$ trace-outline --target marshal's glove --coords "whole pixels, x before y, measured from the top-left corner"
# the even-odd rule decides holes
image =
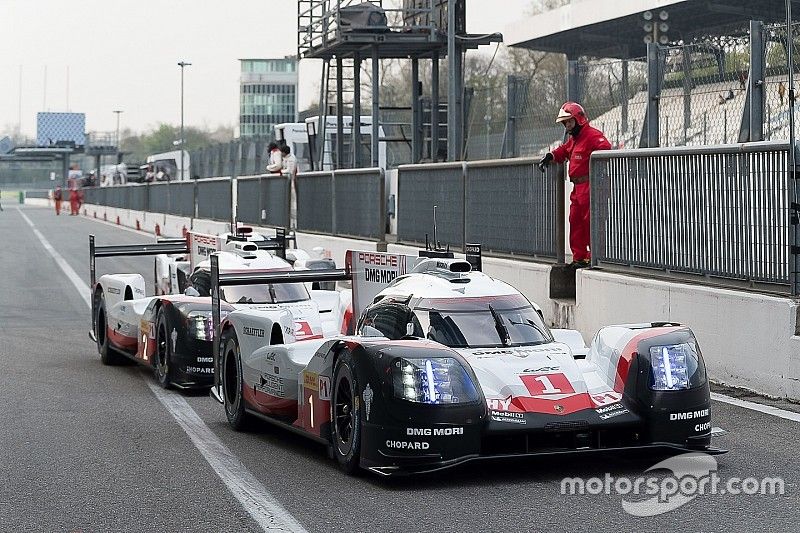
[[[553,157],[552,153],[548,152],[542,158],[538,163],[538,167],[542,173],[544,173],[549,164],[553,159]]]

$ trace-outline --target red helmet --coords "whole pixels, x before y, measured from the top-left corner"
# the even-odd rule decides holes
[[[555,121],[557,123],[562,123],[571,118],[575,119],[577,125],[582,126],[586,125],[588,121],[584,108],[579,104],[575,102],[567,102],[563,104]]]

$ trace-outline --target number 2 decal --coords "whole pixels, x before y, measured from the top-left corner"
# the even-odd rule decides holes
[[[532,396],[555,394],[571,394],[575,392],[574,388],[564,374],[542,374],[540,375],[521,375],[520,378]]]

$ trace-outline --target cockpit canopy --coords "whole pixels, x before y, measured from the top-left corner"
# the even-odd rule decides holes
[[[432,340],[453,348],[481,348],[536,345],[554,341],[552,335],[528,300],[520,294],[496,296],[453,298],[398,298],[388,297],[368,307],[362,314],[357,330],[362,335],[377,330],[390,339],[399,339],[409,335]]]

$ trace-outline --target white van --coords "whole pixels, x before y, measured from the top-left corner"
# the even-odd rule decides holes
[[[156,179],[162,181],[182,181],[190,179],[190,157],[188,151],[183,150],[183,161],[181,161],[181,150],[149,155],[146,160],[147,165],[151,167],[153,171],[156,175]]]
[[[334,166],[336,146],[337,124],[337,116],[328,114],[325,118],[325,141],[322,160],[322,170],[331,170]],[[362,116],[360,120],[361,142],[362,146],[361,153],[361,168],[372,167],[371,151],[372,116]],[[319,147],[317,143],[318,132],[320,125],[319,116],[307,118],[305,122],[308,142],[309,158],[316,165],[316,160],[319,156]],[[344,168],[349,168],[353,150],[350,146],[352,120],[352,116],[343,116],[343,132],[345,139],[345,149]],[[380,141],[379,146],[379,167],[385,169],[387,161],[385,141]],[[383,127],[379,127],[379,137],[385,137]]]

